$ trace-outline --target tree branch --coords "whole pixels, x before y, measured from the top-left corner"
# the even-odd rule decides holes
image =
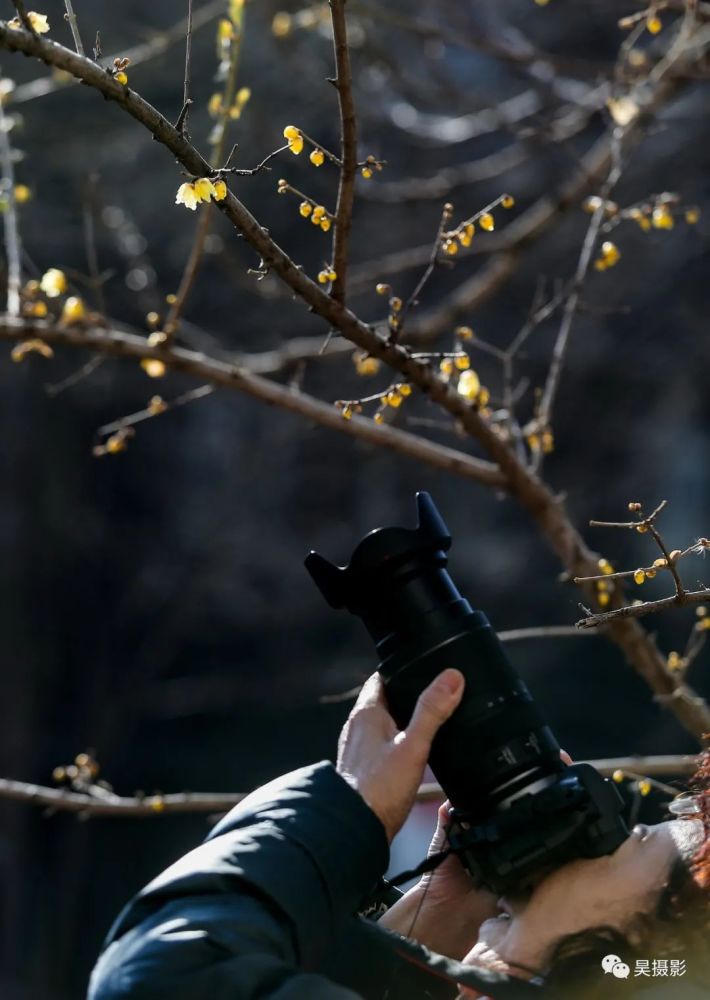
[[[146,339],[130,334],[96,328],[57,328],[38,321],[14,322],[0,316],[0,340],[17,341],[39,339],[51,345],[93,349],[112,356],[138,360],[156,357],[172,370],[179,371],[215,385],[235,390],[301,415],[319,424],[382,447],[489,486],[502,487],[504,478],[494,465],[401,430],[377,424],[372,420],[355,416],[345,421],[335,406],[251,373],[245,368],[178,347],[150,347]]]
[[[74,791],[66,788],[53,788],[0,777],[0,799],[12,800],[45,807],[50,813],[61,812],[77,813],[82,818],[139,818],[191,813],[224,813],[242,801],[249,793],[182,793],[124,797],[97,787],[95,793]],[[609,776],[615,771],[623,771],[630,777],[637,775],[648,777],[663,775],[683,776],[692,774],[697,766],[697,759],[691,756],[664,755],[647,757],[627,757],[593,760],[588,762],[604,775]],[[420,786],[416,801],[441,801],[445,795],[437,783],[427,783]]]

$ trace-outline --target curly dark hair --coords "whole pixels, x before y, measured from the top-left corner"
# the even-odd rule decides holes
[[[688,785],[696,811],[683,814],[681,819],[703,820],[705,837],[690,861],[677,858],[654,911],[637,915],[636,924],[640,931],[633,944],[620,930],[610,926],[600,926],[567,936],[557,942],[544,983],[555,997],[573,1000],[593,1000],[597,997],[630,997],[647,995],[652,981],[655,987],[653,996],[674,998],[710,996],[710,750],[699,754],[697,769]],[[600,975],[602,958],[609,954],[617,954],[632,968],[638,960],[656,956],[685,962],[685,974],[674,978],[650,980],[644,976],[614,980],[612,993],[607,978]],[[668,992],[661,992],[665,984]]]

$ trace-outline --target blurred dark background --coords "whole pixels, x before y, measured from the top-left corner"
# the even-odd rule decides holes
[[[450,565],[460,589],[502,629],[576,621],[579,601],[525,513],[481,487],[367,446],[235,393],[222,392],[143,424],[123,455],[93,458],[96,428],[142,407],[156,391],[169,399],[195,384],[179,375],[151,381],[137,365],[106,360],[93,374],[53,397],[46,392],[89,358],[74,351],[15,364],[0,360],[2,427],[0,622],[2,719],[0,774],[49,785],[53,768],[91,747],[116,791],[242,790],[310,761],[331,756],[349,705],[318,701],[358,683],[374,668],[373,652],[359,623],[329,610],[305,573],[302,560],[311,547],[343,563],[361,534],[383,523],[414,524],[414,491],[430,490],[455,536]],[[618,4],[600,0],[538,7],[530,0],[420,3],[351,6],[351,36],[362,153],[385,158],[388,168],[371,182],[359,181],[352,250],[353,308],[368,321],[382,317],[374,282],[387,279],[406,298],[422,268],[380,274],[377,263],[385,255],[432,241],[445,199],[462,219],[508,189],[518,202],[499,227],[565,182],[608,123],[596,90],[607,80],[620,42]],[[671,548],[708,533],[708,222],[647,233],[628,223],[614,235],[623,257],[612,273],[591,275],[572,339],[554,421],[556,448],[545,468],[576,522],[623,517],[629,500],[670,501],[661,524]],[[123,327],[146,331],[144,316],[176,289],[198,218],[172,203],[182,175],[167,153],[130,118],[84,86],[61,86],[45,96],[8,105],[21,119],[11,139],[24,156],[15,171],[35,195],[20,211],[28,278],[61,266],[78,282],[87,269],[84,216],[94,174],[96,241],[109,312]],[[3,1000],[72,1000],[84,994],[88,972],[112,919],[134,891],[207,833],[205,817],[86,821],[4,801],[0,806]],[[693,751],[694,743],[603,638],[588,637],[516,643],[510,652],[564,745],[576,757]],[[238,80],[253,91],[242,118],[229,127],[239,166],[252,166],[281,143],[284,125],[294,124],[335,149],[338,129],[328,22],[288,2],[248,4]],[[327,330],[270,278],[255,281],[255,256],[217,214],[180,336],[198,350],[260,352]],[[630,155],[615,197],[622,206],[668,189],[688,204],[707,205],[710,170],[707,87],[687,80]],[[569,278],[589,219],[577,204],[521,254],[514,279],[466,320],[483,339],[505,347],[524,320],[539,279]],[[235,191],[299,264],[314,275],[329,255],[329,239],[298,216],[298,200],[274,194],[279,176],[333,206],[338,177],[286,152],[271,173],[233,181]],[[104,53],[119,53],[174,26],[187,4],[74,0],[87,49],[100,27]],[[182,106],[183,43],[129,69],[130,84],[174,121]],[[307,363],[302,387],[328,401],[383,388],[388,374],[357,378],[349,355]],[[211,127],[206,101],[217,90],[214,21],[194,34],[192,138],[203,150]],[[619,567],[635,567],[651,554],[645,538],[585,529],[590,542]],[[543,382],[557,323],[542,325],[529,343],[520,370],[535,386]],[[483,265],[478,255],[435,274],[421,307],[431,309]],[[437,410],[412,397],[397,415],[400,425],[469,451],[451,431],[409,423],[412,418],[441,420]],[[682,648],[694,618],[689,610],[649,621],[665,650]],[[517,147],[518,165],[465,181],[466,165]],[[21,85],[46,74],[42,67],[3,53],[1,72]],[[486,51],[485,40],[549,53],[549,59],[515,61]],[[46,0],[53,39],[72,45],[61,2]],[[562,140],[551,125],[576,112],[571,99],[591,102],[577,129]],[[297,17],[290,34],[274,38],[271,18],[284,9]],[[392,22],[394,14],[440,26],[443,38]],[[475,363],[495,395],[501,375],[488,356]],[[706,653],[693,666],[690,682],[709,695]],[[451,184],[404,186],[461,167]],[[668,44],[663,34],[638,41],[640,52]],[[700,562],[688,564],[687,583],[704,578]],[[648,593],[665,593],[658,579]]]

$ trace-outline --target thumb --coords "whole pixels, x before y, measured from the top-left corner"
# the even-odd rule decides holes
[[[434,737],[441,726],[453,713],[461,701],[465,684],[464,677],[460,671],[453,669],[446,669],[419,695],[411,721],[406,731],[408,745],[425,758],[427,757]]]

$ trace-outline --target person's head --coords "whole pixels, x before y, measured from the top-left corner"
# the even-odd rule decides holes
[[[686,960],[684,978],[699,978],[708,987],[710,973],[702,955],[708,951],[710,913],[710,754],[703,754],[693,785],[694,797],[685,801],[695,810],[654,826],[636,826],[626,841],[612,855],[570,862],[545,877],[527,897],[500,900],[501,915],[481,924],[478,941],[469,958],[484,964],[505,962],[512,973],[542,975],[546,983],[563,991],[564,996],[584,995],[584,982],[592,989],[610,988],[604,975],[614,975],[611,961],[604,970],[601,960],[608,955],[616,956],[631,970],[623,985],[616,975],[612,986],[625,994],[651,981],[657,959],[678,984],[679,961]],[[638,975],[637,959],[647,963],[649,977]]]

